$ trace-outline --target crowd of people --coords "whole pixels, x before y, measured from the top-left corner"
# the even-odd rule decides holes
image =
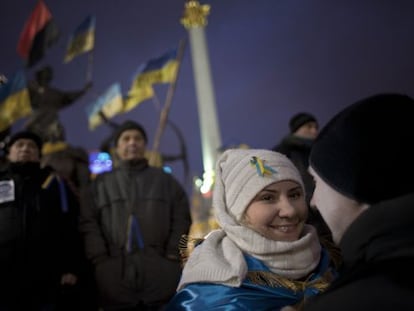
[[[290,133],[276,146],[268,149],[229,149],[222,152],[216,163],[212,206],[219,228],[196,240],[188,236],[191,224],[190,203],[183,186],[170,174],[157,167],[150,166],[145,156],[148,139],[146,131],[139,123],[129,120],[117,126],[113,136],[116,164],[112,170],[75,184],[71,178],[42,161],[44,141],[38,132],[27,130],[12,133],[4,148],[5,158],[0,167],[0,311],[92,310],[130,310],[158,311],[191,310],[414,310],[411,295],[414,291],[409,272],[414,258],[414,180],[413,151],[408,145],[414,138],[414,132],[409,127],[414,100],[405,94],[385,93],[363,98],[340,111],[321,129],[315,116],[302,111],[289,120]]]

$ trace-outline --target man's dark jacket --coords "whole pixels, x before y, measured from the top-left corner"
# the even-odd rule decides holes
[[[408,310],[414,310],[414,285],[412,275],[414,260],[414,193],[377,204],[372,206],[359,217],[346,231],[340,243],[343,257],[344,265],[339,277],[326,292],[308,303],[305,307],[304,311],[322,311],[326,310],[345,311],[376,310],[381,311]]]
[[[188,199],[184,190],[172,175],[165,173],[162,169],[148,166],[147,161],[145,159],[136,161],[125,161],[112,171],[98,175],[92,184],[91,189],[82,195],[81,220],[81,230],[85,239],[86,255],[95,264],[95,275],[103,307],[114,306],[160,305],[169,300],[175,292],[181,272],[178,247],[181,236],[189,232],[191,221]]]
[[[33,299],[41,304],[54,302],[60,290],[60,281],[62,274],[68,273],[77,274],[79,267],[80,249],[78,229],[78,206],[75,197],[63,179],[56,175],[50,167],[40,168],[40,163],[8,163],[0,169],[0,304],[9,304],[14,306],[25,303],[30,304]]]

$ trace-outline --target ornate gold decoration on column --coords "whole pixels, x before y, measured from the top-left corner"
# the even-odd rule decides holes
[[[210,11],[210,5],[200,5],[199,1],[191,0],[185,3],[185,8],[183,16],[180,21],[186,29],[194,27],[203,27],[207,25],[207,18],[206,18]]]

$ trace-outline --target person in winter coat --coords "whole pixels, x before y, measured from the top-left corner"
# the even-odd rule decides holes
[[[6,148],[7,162],[0,171],[0,310],[9,311],[32,310],[30,311],[55,310],[62,290],[76,284],[79,266],[80,248],[77,223],[78,209],[76,199],[63,179],[58,176],[50,167],[40,168],[40,161],[42,142],[39,136],[31,132],[21,131],[11,136]]]
[[[307,112],[299,112],[291,117],[289,124],[290,133],[284,137],[282,139],[279,143],[272,148],[273,151],[276,151],[286,155],[295,165],[298,169],[304,182],[307,197],[307,202],[309,202],[314,188],[314,182],[308,171],[308,161],[313,141],[317,137],[319,130],[319,125],[315,116]]]
[[[306,201],[309,207],[309,213],[307,222],[315,226],[320,236],[324,239],[333,241],[329,229],[318,211],[310,207],[310,201],[314,188],[314,182],[313,178],[308,171],[309,161],[309,157],[313,143],[319,132],[319,124],[317,118],[312,114],[308,112],[299,112],[290,117],[289,124],[290,133],[284,137],[279,143],[272,148],[273,151],[276,151],[286,155],[294,164],[298,168],[303,180],[306,192]]]
[[[311,203],[319,210],[332,232],[333,239],[342,249],[343,265],[338,278],[325,293],[310,301],[305,311],[344,310],[414,310],[414,286],[410,272],[413,268],[414,256],[414,150],[407,145],[414,141],[414,132],[410,127],[414,105],[414,100],[405,94],[384,93],[366,97],[347,107],[332,118],[322,130],[314,143],[310,158],[310,171],[315,180],[316,184]]]
[[[89,190],[82,196],[80,229],[84,237],[86,254],[95,266],[95,276],[103,310],[160,310],[163,306],[174,294],[181,272],[181,266],[178,246],[181,236],[189,232],[191,220],[188,198],[183,188],[173,176],[156,167],[150,167],[144,157],[147,140],[146,132],[141,125],[133,121],[125,121],[117,130],[115,137],[115,152],[119,159],[117,166],[111,171],[100,174],[94,179]]]
[[[308,212],[303,181],[297,169],[286,156],[269,150],[253,149],[228,149],[220,156],[216,164],[215,183],[213,193],[213,208],[220,228],[209,233],[193,250],[185,263],[177,293],[167,306],[166,311],[181,310],[271,310],[276,311],[287,305],[295,304],[298,311],[305,300],[324,291],[335,276],[335,269],[328,250],[321,245],[315,228],[305,223]]]

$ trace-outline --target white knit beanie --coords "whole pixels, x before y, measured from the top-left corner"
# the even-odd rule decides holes
[[[215,185],[213,195],[213,205],[216,215],[218,221],[221,226],[236,224],[240,222],[244,212],[249,204],[257,194],[264,188],[273,183],[286,180],[290,180],[298,183],[304,191],[304,187],[302,179],[297,169],[291,161],[284,155],[280,153],[263,149],[229,149],[222,154],[217,161],[216,166]]]

